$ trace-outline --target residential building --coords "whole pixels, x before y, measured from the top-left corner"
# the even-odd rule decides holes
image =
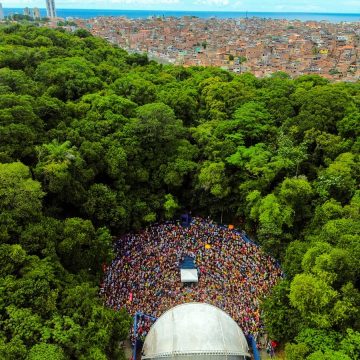
[[[150,59],[155,59],[162,63],[170,63],[185,66],[217,66],[237,73],[250,72],[260,77],[268,76],[277,71],[283,71],[294,77],[306,74],[317,74],[333,80],[360,81],[360,22],[342,23],[290,20],[263,19],[259,18],[229,19],[186,17],[179,18],[171,17],[140,19],[131,19],[124,17],[98,17],[91,19],[73,19],[78,27],[89,29],[93,35],[102,37],[132,53],[147,53]]]
[[[26,7],[23,9],[23,12],[24,16],[29,16],[30,17],[31,16],[31,12],[30,8]]]
[[[46,2],[47,14],[48,18],[52,19],[57,17],[56,15],[55,0],[46,0]]]

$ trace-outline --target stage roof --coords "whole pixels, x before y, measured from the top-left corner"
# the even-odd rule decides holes
[[[147,360],[172,359],[226,359],[239,360],[250,356],[246,339],[242,331],[235,321],[228,314],[216,307],[205,303],[186,303],[177,306],[164,313],[154,324],[151,328],[145,340],[142,359]]]

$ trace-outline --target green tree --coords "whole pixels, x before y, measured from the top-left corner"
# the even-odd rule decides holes
[[[320,351],[317,351],[313,353],[306,358],[308,360],[351,360],[351,358],[342,352],[338,351],[335,351],[329,350],[324,352]]]
[[[285,279],[277,284],[272,290],[271,296],[265,299],[261,306],[264,311],[264,319],[265,325],[270,337],[278,341],[283,342],[293,340],[295,337],[303,327],[302,319],[299,310],[291,306],[289,298],[290,288],[290,281]]]
[[[346,334],[346,335],[341,341],[341,350],[345,353],[352,359],[356,360],[360,358],[360,333],[351,329],[347,329]]]
[[[230,192],[230,188],[228,187],[225,175],[225,164],[222,162],[216,163],[208,162],[203,164],[199,174],[199,186],[203,189],[210,192],[214,196],[221,199],[227,196]]]
[[[137,109],[137,116],[138,120],[135,124],[135,132],[136,136],[140,137],[141,141],[153,146],[157,143],[162,146],[173,141],[182,135],[184,131],[181,121],[175,118],[175,115],[172,109],[163,103],[153,103],[142,106]]]
[[[177,118],[181,119],[185,125],[189,125],[195,123],[197,119],[197,112],[199,107],[199,103],[198,96],[196,89],[191,87],[178,85],[175,87],[171,82],[171,85],[164,87],[157,96],[158,100],[164,103],[172,108]]]
[[[309,354],[309,349],[306,344],[301,343],[297,344],[287,343],[285,347],[286,359],[291,360],[302,360],[306,358],[307,357],[305,356]]]
[[[26,358],[27,352],[26,346],[24,344],[22,340],[18,337],[14,337],[9,341],[7,342],[3,340],[5,339],[0,339],[0,354],[1,358],[11,360],[22,360]]]
[[[36,95],[37,89],[37,84],[21,70],[12,70],[8,68],[2,68],[0,71],[0,82],[2,86],[6,86],[10,92],[15,93],[19,95],[24,95],[26,94],[31,95]]]
[[[327,328],[331,327],[332,321],[330,310],[338,294],[335,290],[332,289],[330,285],[325,282],[325,281],[310,274],[297,274],[291,284],[289,297],[292,305],[293,306],[300,311],[305,321],[320,328]]]
[[[41,180],[46,191],[50,193],[58,195],[58,202],[73,203],[81,203],[85,194],[84,184],[91,179],[93,173],[90,169],[84,170],[84,162],[77,148],[68,141],[62,143],[54,140],[50,143],[37,147],[38,158],[38,162],[34,170],[36,177]]]
[[[95,76],[93,64],[81,57],[70,57],[61,59],[54,58],[42,63],[37,69],[35,78],[47,87],[47,93],[51,96],[55,96],[62,100],[73,100],[78,99],[83,95],[89,92],[94,92],[102,88],[103,85],[99,78]]]
[[[0,136],[2,140],[0,146],[0,161],[9,162],[17,160],[24,160],[28,161],[34,157],[34,145],[43,138],[44,134],[43,130],[44,124],[42,120],[35,114],[34,107],[34,100],[31,96],[25,95],[20,96],[15,94],[7,94],[0,97]]]
[[[112,190],[107,186],[102,184],[95,184],[90,187],[87,196],[87,200],[84,204],[84,209],[88,215],[92,218],[96,225],[102,226],[107,225],[113,227],[118,227],[123,224],[126,219],[126,208],[120,204],[116,192]]]
[[[117,79],[111,86],[112,90],[118,95],[123,96],[136,103],[142,105],[149,103],[154,102],[156,95],[156,87],[152,82],[145,80],[140,76],[136,74],[128,74],[127,76]]]
[[[1,265],[0,272],[0,276],[4,277],[4,276],[13,274],[16,271],[23,265],[27,257],[27,254],[21,246],[17,244],[13,245],[5,244],[0,244],[0,261]]]
[[[340,121],[353,106],[353,104],[347,93],[341,89],[329,86],[317,86],[307,91],[301,88],[294,93],[293,97],[295,107],[299,107],[299,114],[296,118],[296,124],[302,132],[303,131],[313,128],[330,133],[336,133],[336,125],[338,121]]]
[[[58,245],[57,250],[61,256],[62,262],[66,265],[68,269],[74,272],[81,270],[86,270],[95,274],[101,269],[101,265],[111,260],[112,255],[111,242],[111,237],[109,233],[105,228],[95,229],[91,222],[91,221],[78,218],[67,218],[64,223],[64,237]]]
[[[261,103],[255,102],[248,102],[243,105],[234,112],[234,121],[237,126],[236,130],[243,134],[245,141],[245,145],[250,146],[255,143],[262,142],[268,137],[272,137],[275,130],[271,116],[265,107]]]
[[[9,318],[4,321],[3,329],[10,334],[10,338],[18,338],[27,344],[34,345],[40,341],[43,326],[43,322],[40,316],[33,313],[30,309],[24,308],[17,308],[13,305],[6,307],[6,311]]]
[[[298,274],[302,272],[302,264],[303,258],[309,247],[309,244],[303,241],[295,240],[290,243],[286,250],[285,256],[284,260],[282,264],[284,271],[289,278],[291,278]]]
[[[169,219],[173,218],[176,212],[179,208],[179,205],[171,194],[166,194],[165,197],[164,207],[165,213],[165,218]]]
[[[356,188],[356,184],[359,176],[358,160],[357,156],[351,153],[345,153],[338,156],[333,163],[330,164],[328,168],[325,169],[320,173],[316,184],[317,190],[320,196],[326,199],[333,198],[340,201],[345,201],[350,199],[354,193]]]
[[[259,239],[266,250],[274,253],[278,252],[281,246],[282,240],[286,240],[284,233],[285,229],[292,227],[294,212],[292,208],[287,205],[283,205],[275,194],[270,194],[265,197],[254,202],[254,204],[251,209],[250,217],[259,224],[258,231]],[[247,200],[252,201],[252,196],[257,193],[255,191],[247,196]]]
[[[0,237],[4,240],[10,240],[10,236],[18,235],[23,227],[27,222],[36,220],[40,217],[42,208],[41,200],[44,195],[39,182],[32,180],[29,168],[20,162],[6,164],[0,164],[0,220]]]
[[[58,360],[64,360],[66,359],[65,355],[63,351],[59,346],[52,344],[41,343],[35,345],[30,349],[29,354],[27,358],[29,360],[45,360],[49,359]]]

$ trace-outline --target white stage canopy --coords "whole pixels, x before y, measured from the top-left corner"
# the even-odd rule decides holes
[[[245,360],[250,356],[246,339],[242,331],[237,324],[231,317],[221,310],[211,305],[203,303],[186,303],[177,306],[164,313],[154,324],[150,329],[144,343],[142,360]]]

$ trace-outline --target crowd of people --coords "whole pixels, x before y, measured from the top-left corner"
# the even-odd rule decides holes
[[[117,309],[124,307],[133,315],[138,311],[158,317],[164,312],[176,305],[187,302],[204,302],[217,306],[229,314],[239,325],[245,334],[257,335],[262,329],[262,325],[259,306],[262,299],[266,296],[282,275],[281,270],[273,258],[263,253],[258,246],[246,240],[240,232],[217,225],[211,221],[196,217],[192,219],[191,226],[185,227],[177,223],[166,223],[152,226],[138,233],[127,234],[116,241],[117,257],[107,268],[100,288],[107,306]],[[194,258],[198,273],[198,282],[191,285],[182,284],[180,278],[180,264],[185,255]]]
[[[151,318],[145,315],[142,315],[138,317],[138,321],[136,330],[132,327],[131,334],[131,341],[133,346],[137,338],[139,341],[144,342],[147,335],[151,327],[155,320],[154,318]],[[135,334],[134,330],[135,331],[137,332]]]

